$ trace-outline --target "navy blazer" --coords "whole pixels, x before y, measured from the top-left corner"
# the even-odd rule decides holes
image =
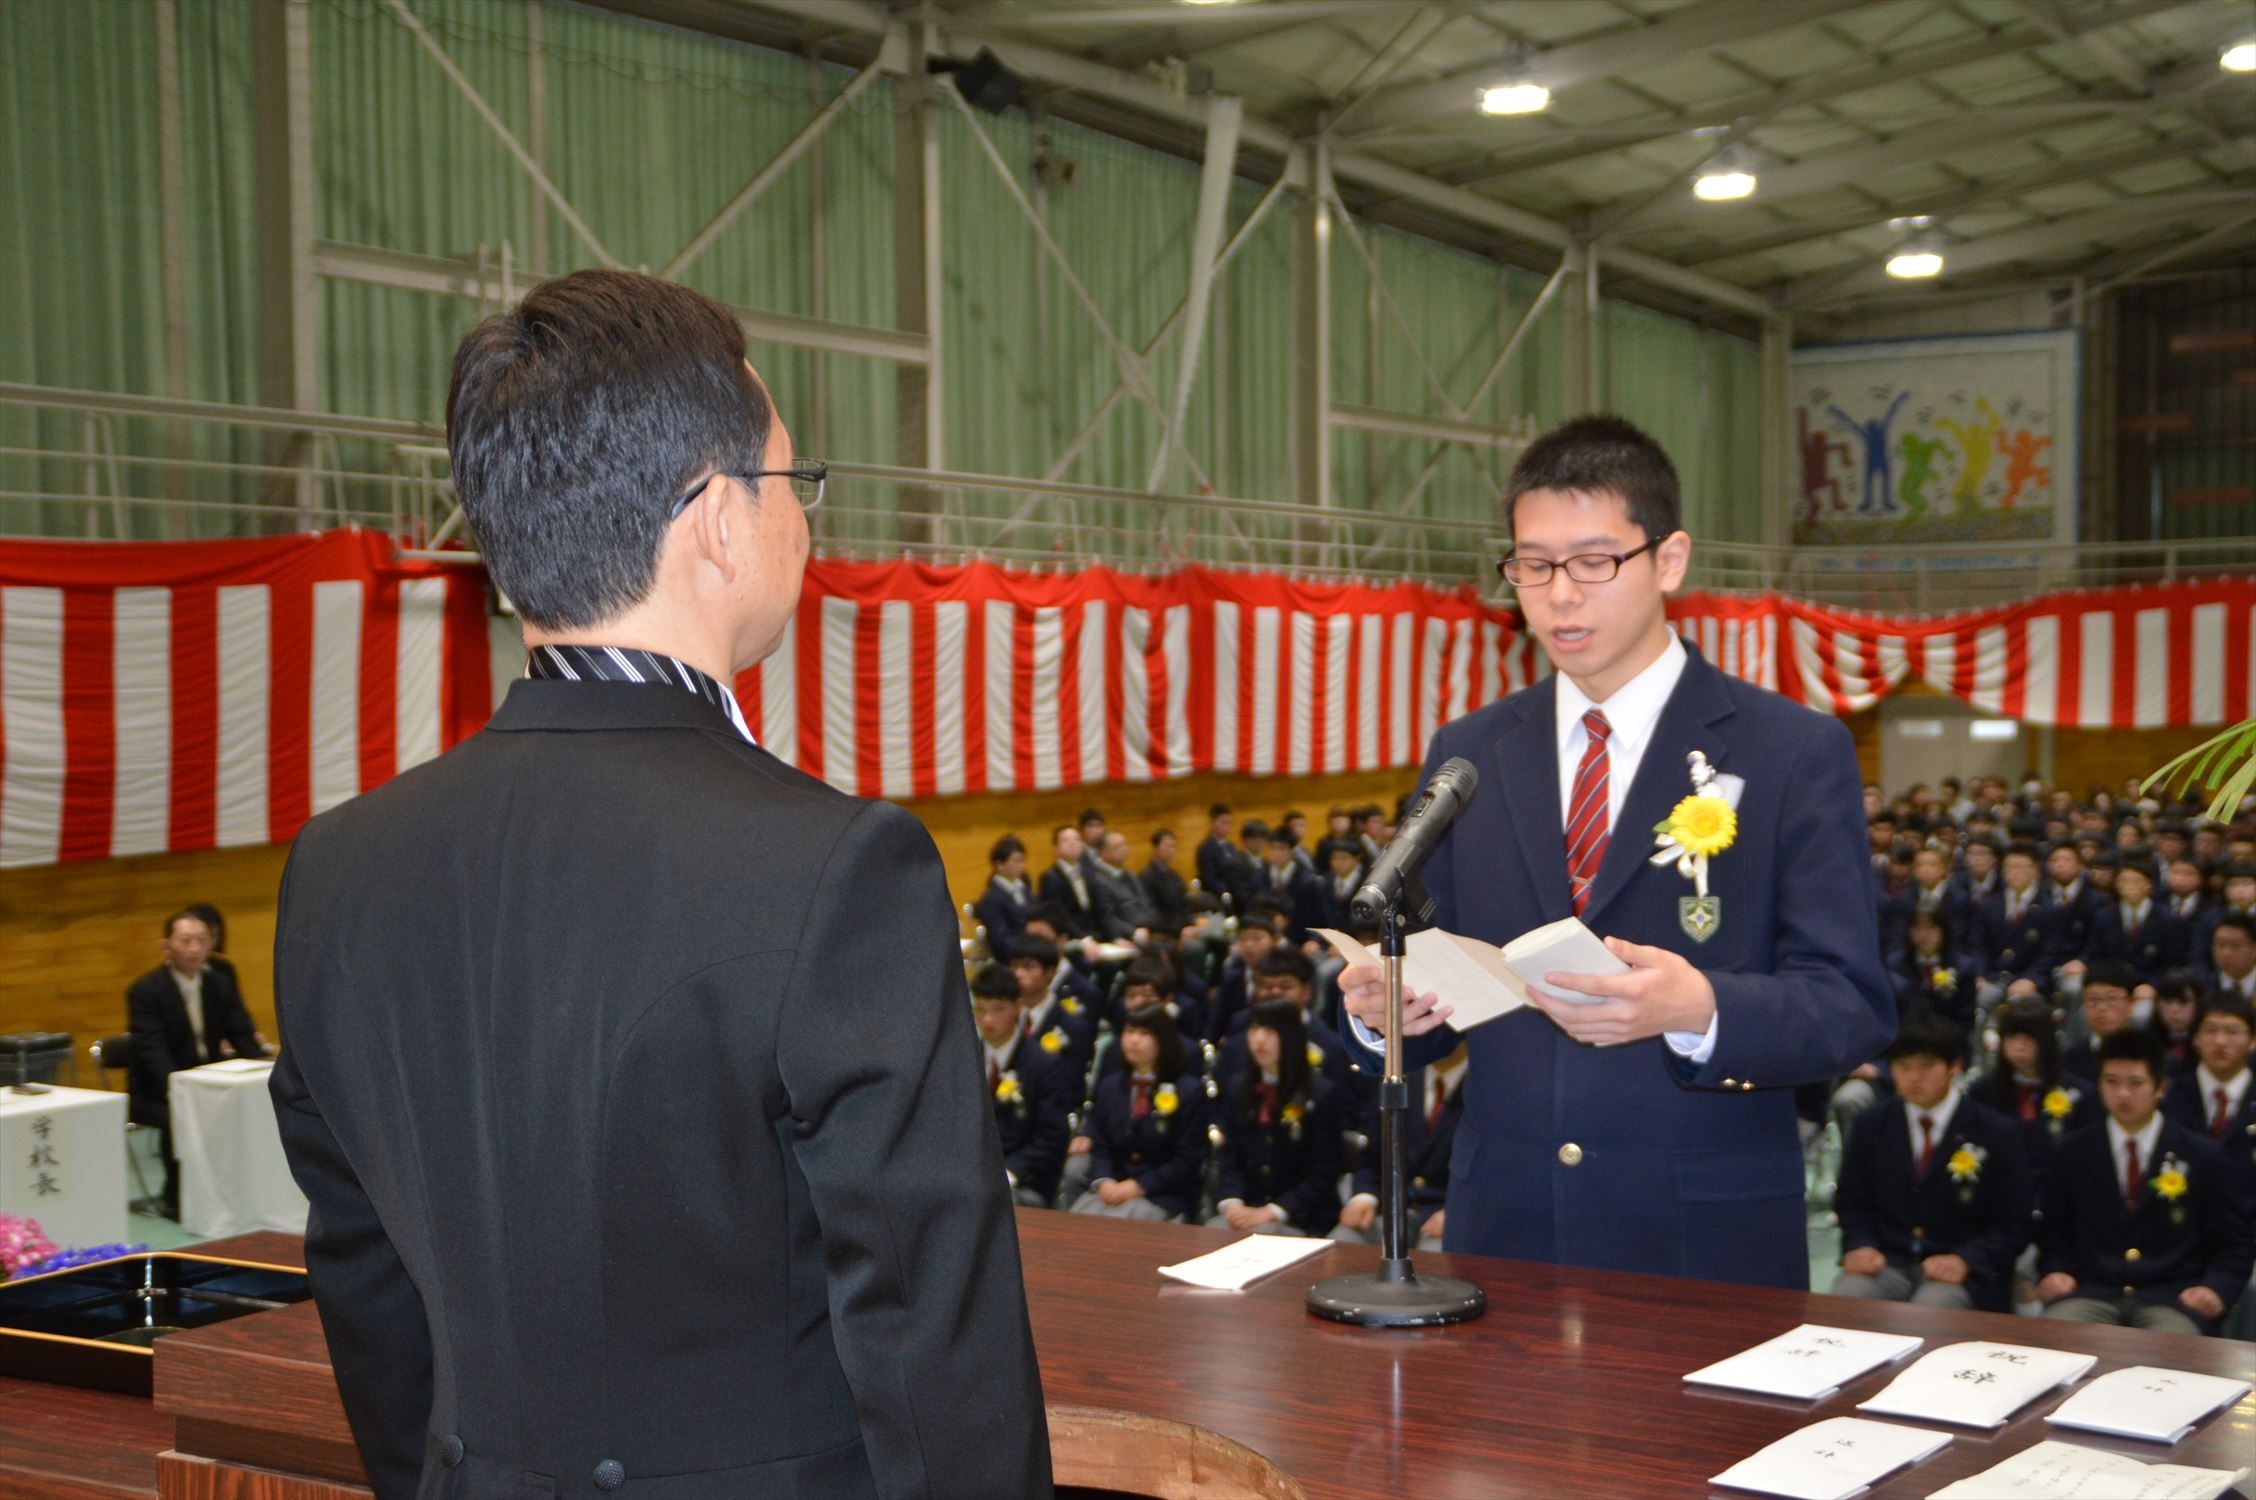
[[[2211,1335],[2220,1321],[2204,1318],[2178,1302],[2179,1293],[2199,1284],[2211,1287],[2229,1310],[2248,1280],[2252,1255],[2244,1191],[2213,1140],[2164,1117],[2152,1160],[2141,1164],[2149,1184],[2135,1212],[2126,1206],[2105,1121],[2064,1139],[2043,1171],[2039,1276],[2065,1272],[2076,1278],[2075,1296],[2108,1299],[2130,1296],[2178,1309]],[[2188,1178],[2185,1194],[2173,1204],[2150,1185],[2164,1162],[2175,1158]]]
[[[1005,1167],[1018,1186],[1050,1199],[1056,1195],[1070,1134],[1068,1116],[1081,1104],[1082,1080],[1021,1035],[1014,1044],[1003,1071],[1017,1082],[1016,1098],[1005,1099],[999,1089],[993,1103]]]
[[[2007,920],[2007,893],[2001,884],[1982,905],[1982,919],[1987,947],[1987,971],[2007,984],[2026,977],[2049,991],[2056,919],[2053,909],[2033,899],[2024,909],[2018,922]]]
[[[1342,1172],[1343,1092],[1320,1075],[1312,1075],[1310,1093],[1299,1120],[1278,1120],[1266,1126],[1248,1124],[1241,1110],[1241,1092],[1251,1087],[1253,1075],[1244,1075],[1228,1096],[1218,1119],[1223,1136],[1219,1151],[1218,1201],[1234,1199],[1254,1208],[1274,1204],[1284,1211],[1291,1226],[1310,1236],[1324,1236],[1337,1224],[1341,1204],[1338,1185]]]
[[[2169,1083],[2160,1111],[2195,1135],[2214,1139],[2229,1162],[2241,1174],[2243,1190],[2248,1196],[2248,1212],[2256,1217],[2256,1085],[2243,1090],[2240,1108],[2230,1117],[2224,1137],[2213,1136],[2214,1102],[2201,1099],[2199,1076],[2190,1068]]]
[[[2185,963],[2188,937],[2183,924],[2159,902],[2150,902],[2150,910],[2134,938],[2125,931],[2121,904],[2112,902],[2098,910],[2092,920],[2087,955],[2093,961],[2121,962],[2130,965],[2137,980],[2151,983]]]
[[[1201,889],[1225,904],[1231,912],[1243,917],[1253,884],[1252,862],[1239,847],[1226,840],[1209,835],[1195,850],[1195,862]]]
[[[1107,1074],[1098,1084],[1085,1132],[1090,1140],[1090,1182],[1134,1179],[1152,1202],[1172,1216],[1189,1215],[1201,1196],[1209,1114],[1204,1081],[1188,1073],[1173,1083],[1175,1106],[1170,1113],[1155,1105],[1140,1121],[1132,1115],[1128,1073]]]
[[[2002,1066],[1985,1071],[1968,1089],[1969,1096],[2019,1124],[2025,1157],[2034,1169],[2041,1169],[2060,1140],[2105,1117],[2097,1101],[2096,1087],[2086,1078],[2065,1075],[2057,1088],[2036,1090],[2024,1103],[2018,1084]]]
[[[973,905],[974,920],[985,929],[987,951],[998,962],[1008,962],[1012,945],[1023,932],[1033,902],[1030,889],[1026,899],[1019,898],[1015,891],[997,877],[991,877],[986,889]]]
[[[1412,1105],[1407,1118],[1407,1148],[1411,1178],[1407,1196],[1413,1207],[1428,1210],[1444,1207],[1448,1188],[1450,1155],[1464,1107],[1464,1091],[1461,1085],[1449,1095],[1438,1124],[1429,1124],[1427,1112],[1427,1069],[1408,1070],[1404,1077]],[[1358,1156],[1352,1191],[1377,1197],[1380,1192],[1380,1153],[1375,1142]]]
[[[1465,1109],[1454,1150],[1445,1244],[1455,1252],[1807,1289],[1803,1167],[1792,1086],[1850,1072],[1892,1039],[1896,1017],[1871,904],[1859,766],[1845,725],[1715,670],[1693,650],[1632,782],[1583,917],[1593,931],[1680,952],[1707,973],[1717,994],[1717,1046],[1702,1066],[1679,1059],[1660,1037],[1609,1049],[1578,1045],[1534,1009],[1470,1030]],[[1443,928],[1499,944],[1573,912],[1566,869],[1555,725],[1555,678],[1547,679],[1440,729],[1430,746],[1425,776],[1460,754],[1478,768],[1482,789],[1423,871]],[[1672,866],[1652,866],[1653,828],[1690,789],[1687,752],[1698,747],[1718,771],[1745,777],[1735,845],[1712,861],[1709,892],[1720,900],[1720,926],[1703,944],[1683,931],[1679,903],[1693,888]],[[1408,1044],[1406,1066],[1432,1064],[1457,1044],[1446,1027]]]
[[[1965,1286],[1979,1309],[2010,1312],[2013,1265],[2033,1234],[2035,1180],[2021,1143],[2019,1125],[1970,1098],[1961,1097],[1938,1144],[1933,1164],[1923,1177],[1916,1172],[1911,1124],[1900,1098],[1861,1113],[1845,1145],[1835,1201],[1844,1252],[1867,1247],[1881,1250],[1891,1265],[1913,1269],[1931,1255],[1954,1254],[1966,1260],[1971,1271]],[[1953,1156],[1966,1147],[1978,1158],[1969,1177],[1962,1179],[1949,1170]]]
[[[1909,1014],[1914,1008],[1925,1007],[1965,1029],[1971,1026],[1975,1008],[1976,970],[1964,952],[1924,961],[1907,949],[1900,948],[1890,955],[1889,968],[1900,1014]]]
[[[1040,1031],[1026,1039],[1066,1071],[1075,1080],[1074,1089],[1077,1097],[1094,1059],[1097,1040],[1095,1013],[1087,1004],[1068,993],[1060,993]]]
[[[2039,902],[2051,915],[2051,944],[2046,973],[2037,976],[2042,983],[2052,970],[2072,960],[2089,960],[2093,926],[2100,913],[2109,903],[2108,898],[2094,888],[2087,877],[2082,879],[2073,898],[2064,904],[2058,897],[2057,889],[2048,876],[2039,880]]]
[[[1306,1038],[1314,1054],[1311,1059],[1317,1071],[1343,1093],[1341,1104],[1344,1129],[1362,1129],[1376,1098],[1376,1076],[1356,1067],[1358,1051],[1332,1027],[1314,1014],[1305,1015]],[[1228,1025],[1227,1034],[1219,1046],[1213,1073],[1221,1096],[1230,1097],[1241,1074],[1247,1067],[1248,1050],[1246,1036],[1251,1008],[1239,1010]]]

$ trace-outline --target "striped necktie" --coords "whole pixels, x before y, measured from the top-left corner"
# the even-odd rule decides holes
[[[1579,918],[1587,907],[1590,889],[1601,866],[1609,836],[1609,760],[1607,744],[1612,728],[1601,710],[1591,709],[1581,718],[1589,740],[1577,768],[1565,831],[1567,864],[1575,913]]]
[[[708,674],[678,659],[641,649],[569,644],[543,644],[528,651],[526,675],[532,679],[621,682],[669,686],[686,691],[720,709],[747,742],[758,744],[734,695]]]

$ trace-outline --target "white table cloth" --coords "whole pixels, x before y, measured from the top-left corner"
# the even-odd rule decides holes
[[[0,1085],[0,1211],[37,1220],[49,1241],[66,1250],[124,1241],[127,1210],[125,1145],[126,1095],[119,1093],[54,1086],[44,1094],[26,1095]]]
[[[261,1230],[303,1234],[309,1206],[288,1171],[268,1089],[272,1060],[229,1059],[170,1074],[169,1095],[175,1152],[180,1164],[181,1225],[190,1232],[209,1239]]]

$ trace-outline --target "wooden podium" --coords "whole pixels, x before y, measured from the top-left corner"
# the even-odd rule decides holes
[[[1889,1378],[1878,1372],[1815,1405],[1688,1389],[1682,1374],[1806,1321],[1921,1334],[1933,1346],[1978,1337],[2097,1354],[2095,1373],[2142,1363],[2256,1380],[2256,1343],[2163,1335],[1458,1256],[1421,1256],[1418,1264],[1477,1282],[1491,1298],[1487,1317],[1455,1328],[1378,1333],[1321,1321],[1304,1312],[1302,1295],[1313,1280],[1375,1264],[1376,1249],[1338,1246],[1241,1294],[1202,1292],[1163,1281],[1153,1268],[1229,1242],[1226,1232],[1021,1210],[1019,1228],[1060,1486],[1092,1493],[1241,1500],[1369,1500],[1372,1496],[1590,1497],[1706,1492],[1708,1476],[1809,1422],[1848,1413]],[[0,1380],[0,1500],[355,1500],[366,1495],[311,1304],[161,1340],[152,1401]],[[1878,1497],[1920,1497],[2048,1437],[2049,1396],[1994,1433],[1959,1432],[1939,1455],[1877,1488]],[[2152,1461],[2236,1469],[2256,1444],[2256,1394],[2171,1448],[2074,1433],[2069,1440]],[[296,1264],[295,1241],[262,1234],[224,1244],[244,1257]]]

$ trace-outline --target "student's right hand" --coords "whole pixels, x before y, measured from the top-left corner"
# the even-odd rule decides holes
[[[1090,1138],[1084,1135],[1076,1135],[1069,1142],[1067,1155],[1087,1155],[1092,1148],[1092,1143]]]
[[[2076,1280],[2071,1274],[2064,1272],[2054,1272],[2045,1276],[2037,1283],[2036,1290],[2039,1300],[2047,1304],[2056,1302],[2072,1294],[2076,1286]]]
[[[1339,1222],[1347,1228],[1358,1231],[1368,1230],[1376,1221],[1377,1205],[1374,1199],[1359,1195],[1352,1199],[1342,1208]]]
[[[1338,978],[1344,1008],[1379,1036],[1385,1036],[1387,1009],[1383,971],[1379,965],[1357,964],[1344,968]],[[1452,1010],[1431,993],[1419,994],[1406,989],[1403,997],[1404,1037],[1413,1038],[1435,1030],[1445,1023]]]
[[[1871,1276],[1876,1275],[1886,1267],[1885,1255],[1878,1248],[1867,1246],[1845,1252],[1841,1261],[1842,1271],[1854,1275]]]

